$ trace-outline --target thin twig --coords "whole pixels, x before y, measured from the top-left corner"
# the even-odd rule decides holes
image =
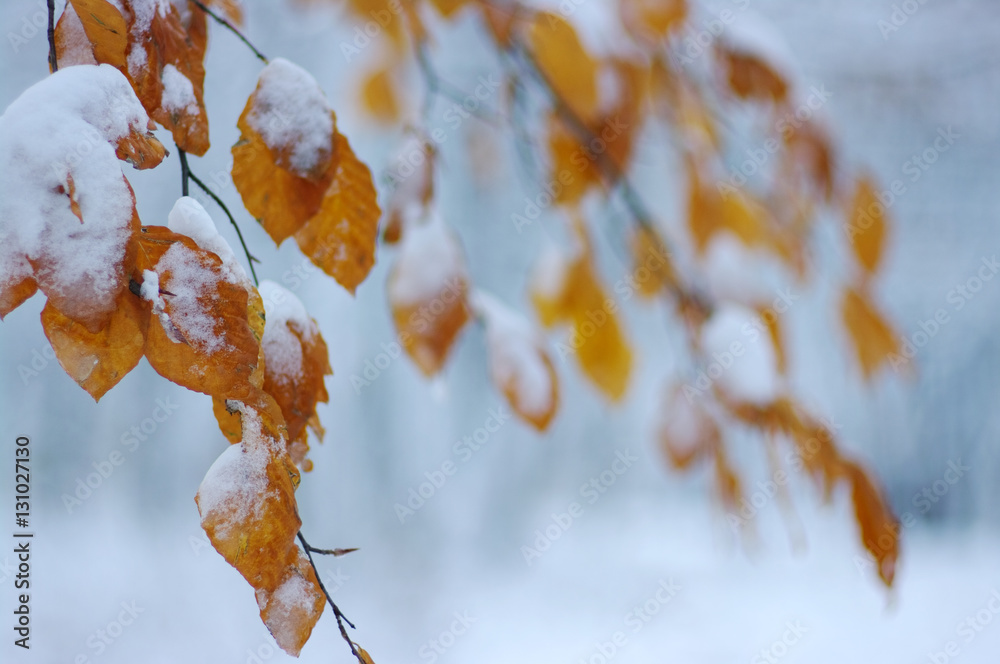
[[[54,27],[54,15],[55,11],[54,4],[54,0],[47,0],[48,19],[47,34],[49,45],[49,53],[48,57],[50,68],[53,73],[57,71],[58,67],[55,42]]]
[[[349,548],[345,549],[341,548],[331,549],[324,549],[313,547],[310,544],[309,548],[311,552],[326,555],[331,555],[337,557],[359,550],[358,548]]]
[[[188,171],[189,178],[217,203],[229,219],[235,230],[247,258],[248,263],[255,286],[259,286],[259,282],[252,263],[260,261],[250,253],[241,231],[234,217],[220,197],[213,192],[205,183],[192,172]]]
[[[300,530],[297,536],[303,547],[314,572],[320,588],[324,594],[335,615],[340,632],[343,638],[348,644],[352,653],[358,660],[361,664],[365,663],[357,649],[354,642],[350,639],[345,627],[345,623],[353,629],[357,629],[352,622],[346,618],[334,601],[320,578],[320,575],[312,556],[312,552],[317,549],[308,544]]]
[[[458,87],[440,76],[431,63],[428,55],[425,41],[421,40],[415,43],[415,53],[417,63],[428,89],[428,93],[425,98],[423,112],[425,119],[429,117],[435,96],[442,96],[461,106],[463,111],[489,124],[496,125],[501,125],[501,114],[490,109],[484,109],[478,105],[471,110],[465,106],[465,102],[470,98],[480,101],[475,95],[467,94]]]
[[[189,182],[190,172],[186,152],[177,145],[181,167],[182,185],[182,196],[189,196]]]
[[[191,0],[192,3],[220,24],[224,26],[232,32],[252,50],[256,57],[265,63],[269,62],[268,58],[261,53],[238,28],[234,26],[227,20],[216,13],[199,0]]]

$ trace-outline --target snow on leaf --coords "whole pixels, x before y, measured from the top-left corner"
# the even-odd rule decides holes
[[[538,12],[532,16],[528,36],[531,51],[540,69],[556,94],[565,101],[578,117],[586,122],[592,120],[599,109],[598,79],[598,64],[585,49],[573,26],[559,15],[548,12]]]
[[[849,213],[850,217],[847,232],[858,262],[869,275],[877,270],[883,252],[887,228],[885,209],[876,196],[877,189],[870,178],[864,177],[857,181]]]
[[[419,222],[425,214],[434,192],[434,164],[436,157],[436,150],[432,141],[425,137],[412,133],[402,143],[391,163],[393,167],[391,175],[395,185],[385,206],[382,236],[383,241],[389,244],[395,244],[404,233],[406,228]]]
[[[149,319],[149,309],[127,288],[119,293],[115,309],[106,325],[98,333],[92,333],[84,326],[67,317],[54,306],[51,301],[46,303],[41,315],[42,326],[60,364],[67,373],[97,401],[137,365],[144,353],[146,331]]]
[[[456,338],[468,320],[469,316],[466,300],[469,284],[464,255],[458,239],[439,217],[432,215],[429,219],[406,230],[399,247],[399,253],[389,275],[387,285],[389,301],[400,342],[425,376],[432,376],[440,371]]]
[[[285,575],[275,589],[261,588],[255,592],[262,619],[278,645],[289,655],[298,656],[325,608],[326,598],[321,589],[315,573],[305,554],[296,548],[297,558],[285,568]]]
[[[307,424],[320,439],[323,434],[316,411],[317,403],[328,401],[328,394],[324,384],[324,376],[333,374],[329,363],[327,346],[315,321],[309,317],[304,306],[296,296],[276,283],[264,280],[259,287],[266,313],[266,325],[263,336],[263,349],[265,361],[265,376],[263,390],[274,398],[281,410],[288,428],[290,450],[294,463],[301,465],[308,450],[307,439]]]
[[[865,379],[869,380],[883,363],[887,361],[893,353],[897,352],[898,346],[893,330],[878,311],[865,292],[850,287],[844,290],[841,306],[842,319],[849,333]]]
[[[612,401],[619,401],[626,392],[632,368],[632,352],[615,314],[619,306],[615,300],[607,296],[594,267],[591,254],[588,250],[570,258],[553,258],[541,264],[532,281],[531,298],[542,323],[546,327],[569,322],[572,326],[570,341],[558,345],[560,355],[575,354],[586,376]]]
[[[718,388],[728,397],[738,402],[765,405],[774,401],[782,390],[777,369],[777,357],[770,335],[760,335],[754,342],[748,342],[742,331],[744,326],[755,318],[755,311],[737,304],[723,303],[713,313],[702,329],[701,341],[709,366],[706,372],[710,371],[714,381],[711,386]],[[719,371],[711,371],[713,367]]]
[[[259,220],[277,245],[294,234],[301,249],[319,267],[332,276],[351,293],[366,276],[373,265],[379,211],[370,172],[354,155],[346,138],[336,132],[334,116],[314,79],[307,73],[291,63],[278,58],[266,67],[238,122],[242,137],[233,147],[233,180],[249,212]]]
[[[132,190],[121,171],[115,148],[125,142],[159,148],[162,159],[162,145],[145,134],[149,119],[123,75],[109,65],[83,65],[62,69],[26,90],[0,117],[0,219],[0,312],[3,316],[30,296],[38,286],[62,314],[85,326],[92,333],[98,333],[111,317],[119,292],[128,285],[139,226]],[[154,156],[146,165],[159,161]]]
[[[254,390],[250,379],[257,370],[259,358],[259,342],[250,326],[248,290],[242,280],[235,280],[219,256],[198,246],[191,238],[171,232],[164,227],[144,227],[140,238],[139,269],[156,271],[165,306],[161,315],[151,320],[147,337],[146,356],[153,368],[167,379],[190,389],[214,396],[236,399],[244,398]]]
[[[696,461],[709,455],[720,442],[721,438],[718,426],[705,409],[701,400],[678,385],[667,392],[658,411],[656,424],[658,441],[662,450],[673,467],[679,469],[686,469]]]
[[[688,13],[687,0],[625,0],[619,4],[624,24],[633,30],[645,32],[654,38],[663,38],[683,23]]]
[[[484,320],[492,379],[496,386],[504,395],[516,414],[542,432],[547,428],[557,409],[559,397],[558,381],[553,364],[544,346],[544,341],[539,332],[532,327],[527,320],[489,294],[480,291],[473,294],[472,305],[479,316]]]

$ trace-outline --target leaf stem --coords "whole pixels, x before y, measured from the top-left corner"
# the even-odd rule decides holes
[[[218,195],[213,192],[202,180],[189,170],[188,175],[192,181],[202,189],[207,195],[213,199],[226,215],[234,228],[247,258],[250,271],[255,286],[259,286],[259,282],[254,267],[254,262],[261,262],[257,258],[250,253],[240,228],[235,219],[228,208]]]
[[[47,0],[48,21],[47,30],[47,35],[49,46],[49,50],[48,59],[51,70],[54,74],[58,69],[54,30],[54,25],[55,21],[54,16],[55,11],[54,4],[54,0]]]
[[[255,56],[266,64],[269,62],[268,58],[259,51],[249,40],[244,34],[227,20],[216,13],[199,0],[191,0],[191,2],[209,16],[232,32],[251,49]]]
[[[189,184],[190,172],[186,152],[177,145],[181,168],[182,184],[182,196],[189,196]]]

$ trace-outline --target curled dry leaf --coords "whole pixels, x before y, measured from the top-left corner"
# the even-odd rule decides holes
[[[570,322],[572,330],[569,342],[556,344],[560,355],[575,354],[586,376],[612,401],[619,401],[626,392],[632,368],[632,352],[616,317],[619,303],[606,295],[595,269],[590,251],[586,250],[571,258],[556,254],[545,256],[534,277],[531,288],[531,298],[542,324],[547,327]]]
[[[517,415],[540,431],[545,431],[558,408],[559,393],[557,376],[541,335],[518,313],[507,307],[492,296],[480,291],[473,295],[472,302],[474,309],[483,320],[485,327],[491,374],[494,383],[503,394]]]
[[[274,60],[262,71],[257,86],[238,121],[241,137],[233,148],[233,180],[249,212],[256,217],[277,244],[294,235],[301,249],[314,263],[351,292],[364,280],[373,265],[379,212],[369,169],[355,157],[346,139],[336,131],[334,114],[312,76],[292,63],[279,58]]]
[[[387,281],[388,297],[400,343],[425,375],[432,376],[441,370],[457,337],[469,318],[467,299],[469,281],[462,249],[457,238],[439,217],[433,215],[422,223],[407,229],[399,245],[399,253]]]

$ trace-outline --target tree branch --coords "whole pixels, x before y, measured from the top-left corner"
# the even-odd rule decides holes
[[[255,286],[259,286],[259,282],[252,263],[260,261],[250,253],[241,231],[234,217],[220,197],[210,190],[206,184],[192,172],[188,171],[188,176],[210,197],[211,197],[227,216],[234,228],[247,258],[250,271]]]
[[[269,62],[268,58],[261,53],[238,28],[234,26],[227,20],[216,13],[199,0],[191,0],[192,3],[209,16],[232,32],[252,50],[256,57],[266,64]]]
[[[54,4],[54,0],[47,0],[48,21],[47,30],[47,35],[49,46],[49,52],[48,59],[51,72],[56,72],[58,67],[55,42],[54,27],[54,15],[55,11]]]
[[[463,111],[489,124],[497,126],[501,124],[501,114],[491,110],[482,108],[478,105],[472,110],[465,107],[464,102],[470,97],[477,99],[474,95],[464,93],[460,88],[441,77],[431,63],[427,52],[426,41],[414,39],[414,48],[417,63],[428,89],[428,93],[425,99],[423,113],[425,120],[430,114],[433,97],[439,95],[448,99],[462,107]]]
[[[300,530],[297,536],[304,549],[310,564],[312,567],[319,585],[334,613],[342,637],[348,644],[352,653],[358,660],[360,664],[366,664],[355,644],[351,639],[348,634],[345,627],[345,623],[353,629],[357,629],[352,622],[346,618],[334,601],[322,581],[318,570],[312,556],[312,552],[325,552],[324,550],[320,550],[313,547],[308,543]]]

